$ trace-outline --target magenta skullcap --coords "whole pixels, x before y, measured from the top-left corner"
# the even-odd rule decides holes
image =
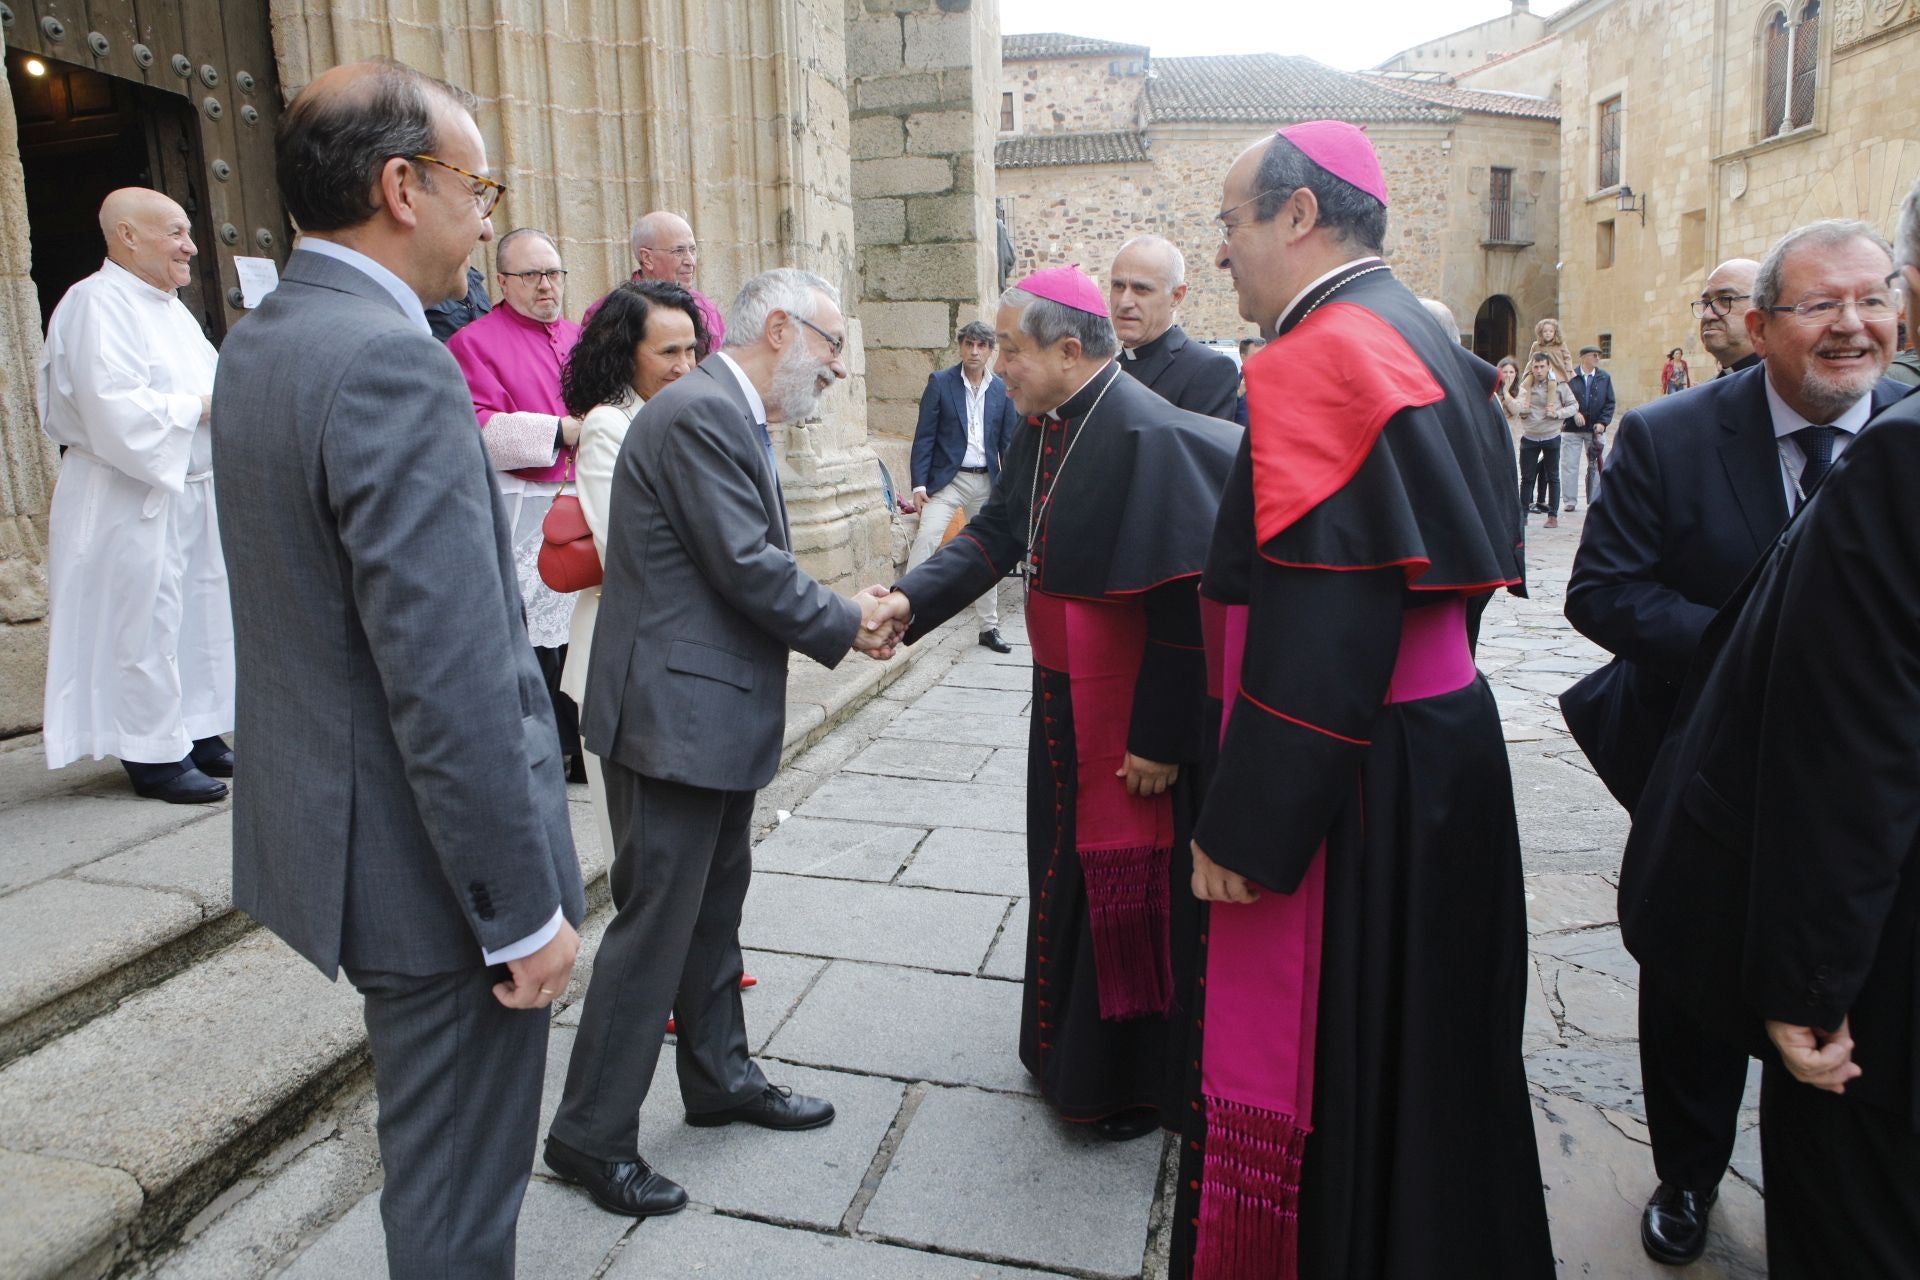
[[[1388,203],[1387,188],[1377,156],[1362,128],[1341,121],[1315,120],[1277,129],[1277,136],[1285,138],[1322,169],[1375,198],[1385,207]]]
[[[1109,315],[1106,299],[1097,284],[1079,269],[1077,263],[1066,266],[1040,270],[1015,283],[1014,288],[1077,310],[1103,316]]]

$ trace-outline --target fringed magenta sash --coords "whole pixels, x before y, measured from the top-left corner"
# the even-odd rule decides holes
[[[1027,604],[1027,629],[1037,664],[1068,674],[1076,751],[1075,845],[1087,890],[1101,1017],[1112,1021],[1165,1013],[1171,1000],[1168,902],[1172,823],[1171,795],[1145,798],[1128,795],[1122,778],[1117,776],[1125,758],[1134,692],[1146,644],[1146,617],[1142,603],[1078,600],[1033,590]]]
[[[1266,891],[1252,904],[1211,903],[1206,965],[1202,1068],[1206,1129],[1194,1280],[1292,1280],[1297,1277],[1302,1157],[1311,1128],[1325,885],[1325,843],[1291,895]],[[1411,701],[1457,690],[1478,677],[1466,644],[1463,599],[1407,611],[1387,703]],[[1221,605],[1202,597],[1203,625],[1208,646],[1210,686],[1223,691],[1222,737],[1232,712],[1246,645],[1246,607]]]

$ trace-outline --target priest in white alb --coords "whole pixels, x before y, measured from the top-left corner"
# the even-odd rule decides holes
[[[175,291],[190,281],[195,253],[187,215],[175,201],[146,187],[112,191],[99,211],[108,257],[98,272],[72,286],[53,312],[37,374],[37,401],[43,428],[64,449],[49,519],[49,657],[44,709],[44,744],[50,769],[86,757],[117,757],[139,795],[175,803],[201,803],[225,797],[234,757],[223,737],[234,725],[233,632],[225,568],[215,516],[209,409],[217,354]]]

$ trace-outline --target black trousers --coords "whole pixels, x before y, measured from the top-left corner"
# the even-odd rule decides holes
[[[1545,504],[1550,514],[1557,513],[1560,503],[1560,484],[1559,463],[1561,442],[1557,436],[1549,440],[1535,440],[1523,437],[1520,443],[1520,495],[1523,508],[1534,504],[1532,496],[1536,481],[1544,485],[1548,496]]]
[[[1913,1118],[1801,1084],[1773,1059],[1762,1070],[1761,1129],[1769,1274],[1775,1280],[1824,1280],[1843,1276],[1851,1280],[1909,1280],[1920,1272],[1920,1140]]]
[[[723,1110],[757,1095],[768,1083],[750,1058],[739,985],[743,970],[738,930],[751,872],[750,839],[754,792],[712,790],[644,777],[609,759],[602,761],[616,851],[609,878],[615,914],[596,955],[563,1095],[550,1132],[568,1146],[601,1161],[630,1161],[638,1152],[638,1113],[651,1087],[670,1012],[678,1023],[676,1064],[683,1104],[689,1113]]]
[[[517,1219],[531,1170],[537,1133],[550,1018],[548,1010],[507,1010],[491,993],[500,972],[479,964],[468,970],[424,977],[352,970],[346,975],[365,1000],[364,1015],[375,1066],[379,1142],[385,1175],[380,1204],[391,1277],[460,1277],[475,1280],[511,1280],[514,1274]]]
[[[1747,1053],[1703,1033],[1698,1022],[1657,971],[1642,968],[1639,989],[1639,1042],[1644,1098],[1656,1171],[1661,1181],[1703,1194],[1718,1185],[1727,1168],[1735,1143],[1749,1060]]]
[[[568,649],[567,645],[548,648],[535,646],[533,650],[549,695],[554,715],[562,756],[572,760],[581,759],[582,747],[579,731],[578,709],[573,700],[559,689]]]

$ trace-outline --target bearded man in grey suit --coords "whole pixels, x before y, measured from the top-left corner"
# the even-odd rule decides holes
[[[457,364],[431,333],[422,305],[457,295],[498,193],[466,95],[395,62],[340,66],[316,78],[288,107],[275,145],[280,192],[304,234],[276,290],[229,335],[214,386],[212,416],[221,534],[228,556],[236,635],[238,732],[249,745],[233,807],[234,900],[331,977],[340,966],[362,995],[376,1073],[388,1266],[394,1276],[512,1277],[516,1223],[534,1148],[551,1001],[568,987],[584,905],[549,700],[524,631],[506,520]]]
[[[686,1192],[650,1167],[638,1153],[638,1114],[652,1080],[670,1011],[676,1019],[678,1084],[689,1125],[718,1126],[740,1121],[774,1129],[812,1129],[832,1122],[833,1106],[770,1083],[750,1059],[738,984],[743,970],[737,929],[750,877],[750,826],[755,794],[776,772],[783,735],[789,650],[832,668],[852,647],[890,657],[892,630],[866,628],[884,587],[841,598],[797,566],[767,424],[809,418],[821,393],[847,374],[840,358],[846,332],[835,289],[815,274],[783,268],[758,275],[741,290],[726,324],[725,347],[645,404],[625,438],[612,481],[603,591],[589,668],[583,741],[603,762],[616,849],[610,879],[616,913],[597,954],[565,1088],[545,1149],[546,1164],[612,1213],[642,1217],[673,1212],[686,1204]]]

